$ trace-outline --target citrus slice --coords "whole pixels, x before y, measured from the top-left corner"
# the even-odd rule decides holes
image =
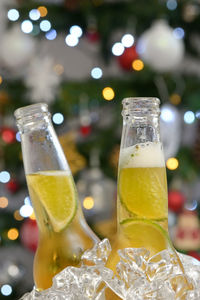
[[[137,216],[146,218],[151,219],[158,219],[167,218],[167,189],[165,168],[155,167],[148,168],[122,168],[120,172],[118,190],[121,202],[128,211]]]
[[[167,231],[166,231],[158,224],[150,220],[137,219],[135,220],[130,219],[122,222],[120,228],[120,232],[122,236],[126,238],[129,242],[130,246],[134,248],[141,248],[143,247],[150,251],[150,256],[152,256],[161,251],[170,247],[172,247],[171,244]]]
[[[72,176],[65,171],[44,171],[36,173],[27,175],[27,180],[33,205],[36,209],[36,213],[42,209],[38,206],[43,206],[49,218],[54,231],[59,232],[65,228],[72,220],[76,212],[77,204],[77,197]],[[37,220],[40,222],[41,220]]]

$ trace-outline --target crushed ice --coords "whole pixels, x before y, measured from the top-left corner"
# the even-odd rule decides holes
[[[54,300],[105,300],[105,290],[107,287],[124,300],[148,300],[152,299],[165,300],[195,300],[200,299],[200,262],[191,257],[184,255],[178,254],[184,266],[185,272],[184,275],[177,262],[177,257],[174,253],[167,250],[162,251],[154,256],[150,258],[148,250],[141,248],[128,248],[118,251],[120,260],[116,267],[116,275],[109,269],[105,266],[108,258],[111,252],[111,247],[108,239],[105,239],[94,246],[91,250],[87,250],[82,256],[82,264],[80,268],[68,267],[54,277],[52,287],[41,292],[34,289],[31,293],[25,294],[20,300],[45,300],[49,299]],[[185,288],[187,285],[191,286],[189,290]]]

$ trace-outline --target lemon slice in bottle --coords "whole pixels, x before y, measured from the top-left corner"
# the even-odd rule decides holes
[[[134,248],[140,248],[144,247],[150,251],[150,256],[152,256],[161,251],[165,249],[172,248],[173,248],[169,237],[167,231],[166,231],[158,224],[152,221],[143,219],[137,219],[135,220],[129,219],[122,222],[120,228],[120,234],[130,242]]]
[[[75,215],[77,207],[77,196],[73,180],[71,175],[65,171],[44,171],[36,173],[27,175],[27,181],[31,198],[33,202],[34,206],[36,210],[37,220],[39,224],[42,218],[41,211],[41,206],[42,206],[49,218],[54,231],[59,232],[65,228],[72,220]]]

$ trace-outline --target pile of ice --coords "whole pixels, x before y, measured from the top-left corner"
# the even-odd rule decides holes
[[[165,299],[172,300],[195,300],[200,299],[200,263],[196,260],[188,256],[183,255],[179,255],[185,270],[185,275],[178,264],[176,255],[172,252],[165,250],[150,258],[148,250],[141,248],[127,248],[119,251],[120,261],[116,267],[117,273],[115,276],[112,271],[104,266],[111,252],[111,248],[109,240],[105,239],[91,249],[85,252],[82,257],[82,265],[80,268],[68,267],[54,277],[52,288],[41,292],[34,290],[30,293],[23,296],[20,300],[45,300],[49,299],[54,300],[105,300],[105,288],[111,289],[117,295],[125,300],[146,300],[153,299],[161,300]],[[186,289],[186,286],[190,286],[190,290]]]

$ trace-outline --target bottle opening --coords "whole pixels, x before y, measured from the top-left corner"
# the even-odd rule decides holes
[[[30,117],[37,116],[39,114],[44,113],[48,113],[48,105],[44,103],[36,103],[38,104],[34,104],[22,107],[15,110],[14,114],[17,120],[18,120],[25,117]]]
[[[160,101],[158,98],[154,97],[139,97],[135,98],[133,97],[129,97],[122,100],[123,108],[122,115],[125,116],[130,115],[131,113],[150,114],[160,114],[160,108],[159,110]]]

